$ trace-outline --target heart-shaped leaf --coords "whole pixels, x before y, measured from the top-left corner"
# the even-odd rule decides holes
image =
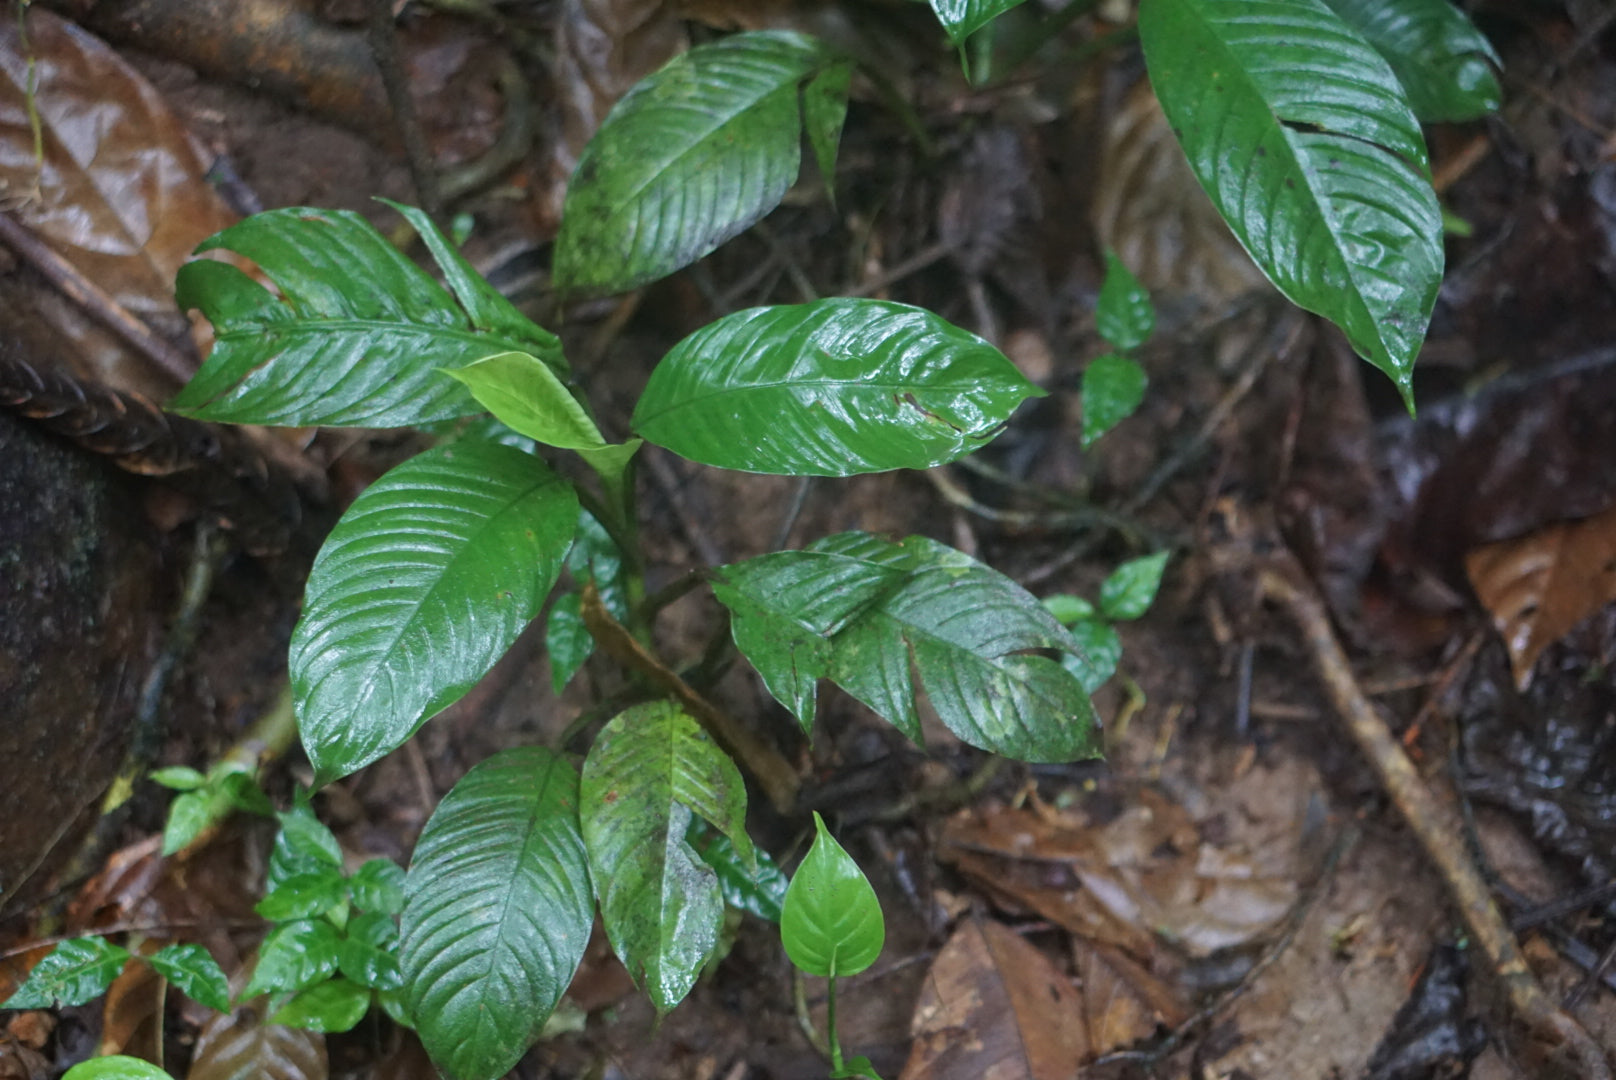
[[[508,648],[526,624],[536,616],[557,577],[578,519],[575,492],[535,457],[490,443],[462,441],[421,454],[393,469],[360,495],[329,536],[310,573],[303,612],[290,645],[290,671],[301,737],[320,784],[350,773],[402,744],[426,719],[462,696]]]
[[[407,878],[399,948],[409,1013],[434,1062],[455,1080],[495,1080],[513,1067],[535,1038],[572,978],[587,944],[593,921],[593,903],[588,865],[578,823],[578,775],[566,760],[542,747],[523,747],[502,752],[475,766],[440,803],[421,834]]]
[[[439,371],[503,352],[524,352],[564,371],[559,340],[530,322],[472,271],[422,213],[401,207],[438,258],[454,297],[401,253],[357,213],[291,207],[255,215],[211,237],[197,251],[227,249],[253,260],[280,290],[280,298],[235,267],[206,259],[188,263],[179,271],[177,293],[182,308],[198,308],[213,322],[217,344],[198,374],[168,406],[176,412],[220,422],[385,427],[418,424],[476,413],[479,408],[465,388]]]
[[[1043,395],[992,345],[925,310],[882,300],[829,299],[807,304],[756,308],[721,318],[681,341],[656,367],[635,410],[632,425],[646,439],[702,464],[761,473],[841,476],[903,468],[928,468],[963,457],[993,439],[1021,400]]]
[[[1477,119],[1498,110],[1503,95],[1494,69],[1503,65],[1492,46],[1461,9],[1449,0],[1324,0],[1331,8],[1384,56],[1402,84],[1417,117],[1425,123],[1454,122]]]
[[[1096,325],[1100,334],[1115,348],[1126,351],[1136,348],[1147,339],[1154,327],[1155,313],[1148,293],[1129,269],[1115,253],[1108,250],[1105,255],[1106,272],[1096,306]]]
[[[915,672],[937,714],[950,730],[971,745],[1030,762],[1063,762],[1099,753],[1099,734],[1092,708],[1080,683],[1041,649],[1080,655],[1078,643],[1035,598],[1004,576],[949,547],[920,536],[895,543],[855,531],[827,538],[800,552],[779,552],[717,570],[714,594],[732,610],[734,641],[763,677],[772,694],[810,727],[817,678],[828,677],[918,742],[920,722],[911,672]]]
[[[813,813],[817,837],[786,892],[780,924],[782,941],[792,964],[810,975],[837,977],[854,975],[868,968],[879,957],[884,941],[884,922],[878,900],[871,885],[854,860],[830,834],[818,812]]]
[[[599,733],[583,768],[581,792],[582,830],[607,932],[618,955],[661,1014],[682,1001],[717,944],[724,906],[718,879],[685,840],[693,815],[700,816],[726,835],[747,865],[755,865],[752,845],[744,830],[745,786],[735,765],[690,716],[670,702],[652,702],[621,712]]]
[[[798,176],[803,125],[800,98],[805,83],[839,59],[815,39],[786,30],[739,33],[689,50],[637,84],[614,107],[583,152],[568,188],[555,253],[555,280],[561,289],[624,290],[662,277],[702,257],[773,209]],[[810,117],[814,149],[823,167],[834,128],[829,101],[819,101]],[[832,79],[815,87],[822,97],[846,91]]]
[[[959,47],[973,33],[1004,12],[1018,6],[1024,0],[929,0],[930,5],[953,45]]]
[[[1131,358],[1115,354],[1108,354],[1091,361],[1084,371],[1081,384],[1082,406],[1081,445],[1086,449],[1113,427],[1134,413],[1143,400],[1148,384],[1148,378],[1142,366]]]
[[[1141,0],[1138,26],[1152,84],[1195,174],[1232,230],[1265,274],[1292,301],[1333,321],[1344,330],[1355,350],[1391,377],[1412,408],[1411,373],[1435,303],[1443,266],[1441,214],[1429,178],[1424,141],[1400,83],[1384,59],[1321,0]]]

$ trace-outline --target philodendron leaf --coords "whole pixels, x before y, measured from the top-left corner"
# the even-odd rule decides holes
[[[122,1055],[114,1055],[89,1059],[74,1066],[63,1075],[62,1080],[174,1080],[166,1071],[140,1059]]]
[[[590,935],[594,909],[588,866],[578,823],[578,775],[565,759],[540,746],[505,750],[474,767],[441,802],[421,834],[407,877],[399,950],[408,1010],[433,1061],[455,1080],[493,1080],[511,1069],[537,1036],[577,969]]]
[[[803,125],[801,99],[804,85],[827,68],[843,62],[827,47],[804,35],[783,30],[740,33],[689,50],[634,86],[614,107],[581,155],[566,195],[554,263],[558,289],[625,290],[666,275],[698,259],[772,210],[798,176]],[[819,101],[810,117],[813,147],[823,165],[832,131],[830,102]],[[815,86],[819,95],[846,92],[832,80]]]
[[[1086,449],[1113,427],[1134,413],[1143,400],[1148,384],[1148,378],[1141,365],[1131,358],[1115,354],[1108,354],[1091,361],[1084,371],[1081,384],[1082,416],[1081,446]]]
[[[201,945],[168,945],[145,959],[160,974],[191,999],[218,1012],[229,1012],[229,989],[228,980],[220,966]]]
[[[682,1001],[718,942],[724,907],[718,879],[685,840],[693,815],[701,817],[727,836],[747,865],[754,865],[753,847],[744,829],[745,785],[735,765],[690,716],[670,702],[652,702],[626,710],[611,720],[596,739],[583,768],[581,791],[582,830],[605,926],[617,954],[661,1014]]]
[[[1117,349],[1126,351],[1136,348],[1146,340],[1154,327],[1155,312],[1148,293],[1128,268],[1114,252],[1108,250],[1105,255],[1107,268],[1096,307],[1096,325],[1100,334]]]
[[[167,406],[177,412],[214,421],[302,426],[403,426],[473,414],[480,408],[461,385],[438,371],[511,350],[531,354],[564,371],[559,340],[530,322],[471,270],[422,213],[401,207],[438,258],[454,296],[403,255],[357,213],[292,207],[254,215],[208,239],[197,251],[225,249],[252,259],[280,290],[280,298],[234,266],[204,259],[187,264],[178,273],[177,294],[181,308],[199,308],[214,325],[216,345],[197,375]]]
[[[722,317],[678,343],[656,367],[634,412],[633,426],[646,439],[702,464],[761,473],[841,476],[903,468],[928,468],[963,457],[993,439],[1021,400],[1043,395],[992,345],[925,310],[882,300],[829,299],[807,304],[756,308]]]
[[[290,672],[300,732],[319,784],[350,773],[402,744],[428,717],[460,698],[507,649],[536,613],[556,580],[579,514],[575,492],[535,457],[495,444],[460,441],[422,454],[393,469],[358,497],[326,540],[309,576],[303,614],[290,645]]]
[[[1004,12],[1019,5],[1024,0],[929,0],[930,5],[953,45],[959,47],[973,33]]]
[[[1391,377],[1412,408],[1411,373],[1435,303],[1443,266],[1441,215],[1430,181],[1424,142],[1401,85],[1384,59],[1321,0],[1141,0],[1138,25],[1151,82],[1197,178],[1259,267],[1290,300],[1342,327],[1355,350]]]
[[[912,671],[942,722],[968,744],[1030,762],[1064,762],[1099,753],[1099,734],[1092,708],[1079,681],[1041,650],[1079,654],[1079,644],[1037,600],[1012,581],[954,549],[920,536],[895,543],[854,531],[827,538],[802,551],[778,552],[717,570],[714,593],[731,610],[736,645],[758,669],[771,693],[798,716],[806,730],[811,724],[817,678],[828,677],[918,742],[921,728]]]
[[[1123,621],[1136,619],[1143,615],[1155,598],[1170,552],[1162,551],[1128,561],[1119,566],[1101,585],[1100,609],[1106,618],[1113,621]]]
[[[128,951],[99,937],[82,937],[63,941],[35,965],[26,981],[0,1007],[6,1009],[45,1009],[83,1005],[106,991],[130,957]]]
[[[1464,12],[1448,0],[1324,0],[1331,8],[1385,57],[1402,84],[1417,117],[1427,123],[1474,120],[1498,110],[1503,95],[1494,69],[1503,65],[1495,50]]]
[[[830,834],[818,812],[813,813],[817,836],[801,866],[797,870],[786,893],[780,924],[782,941],[792,964],[808,974],[826,977],[850,976],[865,970],[878,958],[884,943],[884,922],[876,893],[854,860]]]

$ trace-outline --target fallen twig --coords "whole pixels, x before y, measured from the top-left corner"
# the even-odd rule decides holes
[[[1502,985],[1509,1008],[1532,1033],[1563,1049],[1575,1062],[1580,1075],[1591,1080],[1611,1080],[1609,1060],[1584,1028],[1550,999],[1533,974],[1478,869],[1469,858],[1459,815],[1453,807],[1438,800],[1424,783],[1407,753],[1366,698],[1334,633],[1324,605],[1290,553],[1282,548],[1257,567],[1258,594],[1279,604],[1302,631],[1304,643],[1345,726],[1439,872],[1475,944]]]

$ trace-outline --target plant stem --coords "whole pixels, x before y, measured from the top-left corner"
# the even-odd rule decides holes
[[[833,974],[828,980],[827,1001],[827,1035],[833,1075],[841,1075],[844,1068],[842,1053],[836,1022],[836,978]]]

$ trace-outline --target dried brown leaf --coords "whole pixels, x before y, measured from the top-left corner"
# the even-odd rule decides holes
[[[200,241],[235,220],[204,178],[208,167],[186,128],[149,83],[100,40],[36,5],[27,9],[26,49],[13,11],[0,20],[0,197],[14,216],[123,307],[166,332],[184,332],[187,325],[172,298],[176,272]],[[75,373],[118,387],[164,396],[171,387],[135,374],[104,357]],[[36,83],[34,101],[41,127],[43,160],[36,158],[28,108],[29,60]]]
[[[261,998],[247,1002],[228,1014],[220,1014],[201,1030],[188,1080],[327,1080],[329,1068],[324,1035],[304,1030],[262,1023],[262,1011],[269,999]]]
[[[98,1053],[103,1055],[120,1054],[158,1063],[162,1058],[163,1006],[166,993],[166,980],[146,963],[129,963],[109,987],[102,1006],[103,1027]]]
[[[1141,81],[1112,115],[1102,140],[1100,169],[1090,216],[1099,241],[1116,252],[1147,288],[1197,298],[1211,310],[1219,310],[1235,298],[1267,284],[1195,180],[1149,85]]]
[[[1080,939],[1073,939],[1073,955],[1082,992],[1082,1004],[1089,1046],[1096,1056],[1130,1046],[1153,1034],[1159,1024],[1174,1029],[1189,1015],[1173,989],[1118,949]]]
[[[1539,655],[1584,619],[1616,599],[1616,512],[1616,507],[1581,521],[1562,522],[1517,539],[1485,545],[1468,553],[1465,562],[1470,581],[1505,642],[1517,688],[1526,690]]]
[[[900,1080],[1068,1080],[1088,1054],[1078,994],[1070,980],[1041,952],[1001,924],[970,919],[962,924],[936,958],[915,1010],[912,1031],[914,1041]]]

